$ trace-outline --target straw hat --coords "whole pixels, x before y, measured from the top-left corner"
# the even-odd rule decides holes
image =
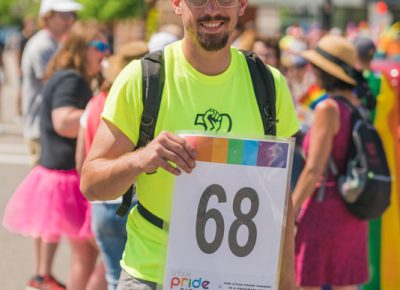
[[[115,79],[123,68],[134,59],[139,59],[148,53],[148,47],[144,41],[132,41],[122,46],[117,53],[109,57],[104,61],[103,66],[102,72],[104,77],[109,83],[113,83]]]
[[[357,52],[353,45],[343,37],[334,35],[327,35],[319,40],[316,50],[308,50],[300,53],[300,55],[319,68],[337,78],[349,84],[356,85],[356,81],[352,76],[351,70],[355,69],[355,64],[357,57]]]

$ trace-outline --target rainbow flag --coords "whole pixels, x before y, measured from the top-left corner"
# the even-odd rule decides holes
[[[362,287],[363,290],[400,290],[400,182],[400,146],[397,134],[399,119],[400,104],[393,89],[386,78],[382,74],[377,100],[377,106],[375,111],[374,124],[378,131],[382,139],[392,176],[392,188],[391,205],[381,218],[370,222],[369,227],[369,245],[370,267],[370,282]],[[377,89],[374,82],[370,82],[373,91]]]
[[[372,113],[372,120],[382,140],[392,176],[393,178],[392,183],[391,204],[381,218],[369,222],[369,249],[370,271],[370,278],[369,282],[361,287],[362,290],[400,290],[400,181],[400,143],[398,138],[400,131],[399,127],[400,121],[400,103],[394,90],[389,83],[388,79],[382,74],[371,72],[364,76],[367,78],[373,93],[377,99],[376,109]],[[323,290],[330,290],[330,286],[324,286]]]
[[[217,137],[203,136],[184,136],[197,150],[198,156],[196,160],[199,161],[239,165],[280,168],[287,168],[289,144],[281,142],[262,140],[229,139]]]
[[[322,100],[327,98],[327,94],[325,90],[321,88],[316,84],[314,84],[309,87],[304,95],[299,98],[298,102],[312,109],[314,109],[317,104]]]

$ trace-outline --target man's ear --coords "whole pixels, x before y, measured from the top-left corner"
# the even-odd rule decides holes
[[[173,9],[175,13],[175,14],[180,15],[181,15],[182,11],[182,5],[184,0],[171,0],[171,2]]]
[[[239,5],[240,3],[239,10],[239,16],[243,16],[248,3],[248,0],[239,0]]]

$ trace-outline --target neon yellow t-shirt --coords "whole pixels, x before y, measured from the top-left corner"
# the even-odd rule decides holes
[[[186,130],[209,132],[217,134],[229,132],[240,136],[253,135],[262,136],[264,131],[261,118],[252,85],[251,78],[245,58],[241,52],[231,47],[231,62],[227,70],[220,74],[215,76],[204,75],[192,67],[185,58],[182,51],[182,42],[177,42],[166,47],[164,51],[165,59],[165,82],[155,135],[165,130],[172,132]],[[163,275],[166,254],[167,232],[159,229],[144,219],[134,208],[130,213],[127,224],[128,239],[122,261],[122,268],[135,278],[161,283]],[[136,145],[138,140],[140,120],[143,109],[142,98],[142,78],[140,61],[133,61],[122,72],[115,81],[107,99],[102,117],[116,126]],[[149,175],[141,174],[136,181],[137,196],[143,206],[155,215],[165,221],[169,222],[174,180],[174,176],[159,168],[156,174]],[[292,99],[285,80],[278,70],[271,68],[275,80],[276,94],[276,115],[278,120],[276,128],[277,136],[290,137],[299,130],[299,125],[294,108]],[[208,117],[216,114],[220,116],[218,121]]]

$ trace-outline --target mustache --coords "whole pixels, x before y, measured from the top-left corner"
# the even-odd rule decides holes
[[[230,18],[225,16],[219,15],[214,16],[206,15],[198,19],[199,24],[201,22],[218,21],[230,22]]]

